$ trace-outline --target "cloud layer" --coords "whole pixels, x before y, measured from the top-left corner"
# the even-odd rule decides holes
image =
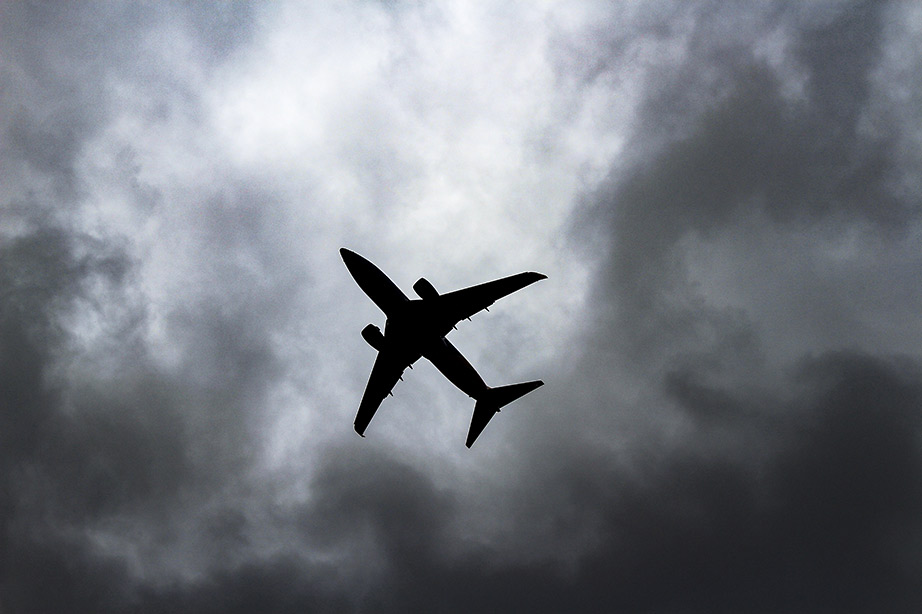
[[[626,5],[358,3],[309,8],[293,2],[222,7],[7,3],[0,10],[0,187],[0,609],[11,612],[478,611],[915,611],[922,602],[922,438],[920,152],[919,9],[910,3],[776,3],[648,2]],[[384,323],[338,260],[344,245],[377,262],[405,290],[422,274],[444,291],[527,269],[550,275],[451,335],[490,385],[541,377],[548,385],[498,415],[471,451],[463,447],[470,401],[428,366],[419,365],[384,404],[363,440],[350,427],[374,355],[357,334],[367,322]]]

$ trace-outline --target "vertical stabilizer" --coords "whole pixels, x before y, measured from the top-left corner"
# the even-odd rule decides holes
[[[515,384],[489,389],[477,399],[467,439],[466,446],[470,448],[492,418],[501,408],[539,387],[543,385],[543,381],[538,380],[529,382]]]

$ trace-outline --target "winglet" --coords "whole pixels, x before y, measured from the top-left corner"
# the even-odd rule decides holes
[[[499,412],[500,408],[512,402],[544,384],[542,380],[528,382],[488,389],[476,402],[465,446],[470,448],[482,432],[495,413]]]

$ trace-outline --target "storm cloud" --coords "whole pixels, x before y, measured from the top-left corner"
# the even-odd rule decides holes
[[[287,3],[188,4],[5,3],[0,12],[0,608],[5,612],[533,611],[537,612],[916,611],[922,603],[922,355],[922,293],[920,11],[912,2],[725,3],[652,1],[635,3],[347,3],[329,7]],[[499,414],[470,451],[463,444],[472,404],[428,365],[409,371],[360,440],[350,428],[374,355],[357,333],[384,318],[354,284],[337,253],[343,245],[373,260],[406,290],[420,275],[446,291],[528,269],[548,274],[549,280],[507,298],[451,336],[491,386],[541,377],[548,385]]]

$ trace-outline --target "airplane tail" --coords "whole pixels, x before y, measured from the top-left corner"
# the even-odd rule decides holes
[[[501,408],[539,387],[543,385],[543,381],[534,381],[493,388],[488,388],[486,392],[477,399],[467,439],[466,446],[470,448],[492,418],[495,413],[499,412]]]

